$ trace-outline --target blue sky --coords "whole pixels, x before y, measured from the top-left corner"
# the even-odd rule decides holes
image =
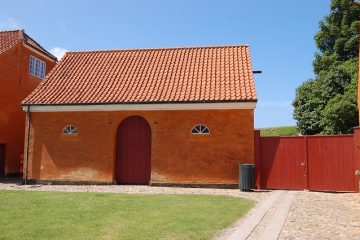
[[[30,1],[2,0],[0,7],[0,29],[23,28],[31,36],[47,49],[59,55],[64,50],[112,49],[131,48],[138,48],[246,44],[250,45],[254,70],[262,70],[263,74],[255,76],[258,98],[258,103],[255,115],[255,127],[265,127],[287,125],[294,125],[291,103],[294,98],[296,87],[302,82],[313,76],[312,63],[316,49],[314,41],[314,35],[318,30],[318,23],[329,11],[330,0],[307,0],[297,1],[275,0],[226,0],[210,1],[199,0],[167,1],[163,0],[93,1],[72,0],[62,1],[34,0]]]

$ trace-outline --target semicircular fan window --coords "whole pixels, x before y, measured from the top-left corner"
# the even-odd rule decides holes
[[[64,127],[62,131],[62,134],[65,135],[74,135],[79,134],[79,132],[77,128],[73,125],[69,125],[65,127]]]
[[[199,125],[196,125],[192,128],[191,133],[194,134],[210,134],[210,130],[209,129],[206,125],[201,124],[197,124]]]

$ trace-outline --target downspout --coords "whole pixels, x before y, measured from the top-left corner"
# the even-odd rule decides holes
[[[24,183],[26,186],[28,179],[28,172],[29,154],[29,149],[30,131],[31,114],[30,111],[30,105],[28,105],[27,108],[27,128],[25,148],[26,148],[26,152],[25,175]]]

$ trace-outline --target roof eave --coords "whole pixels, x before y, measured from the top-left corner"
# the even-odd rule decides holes
[[[218,103],[232,103],[251,102],[255,102],[255,103],[259,100],[255,99],[244,99],[242,100],[223,100],[205,101],[207,100],[201,101],[153,101],[133,102],[98,102],[68,103],[28,103],[24,102],[20,105],[23,106],[66,106],[77,105],[102,105],[117,104],[121,105],[122,104],[129,104],[133,105],[146,104],[184,104],[201,103],[205,104]]]
[[[51,61],[56,62],[59,60],[56,57],[49,53],[42,51],[41,51],[25,41],[22,41],[24,46],[30,49],[40,55]]]
[[[238,101],[198,102],[181,102],[156,103],[152,102],[140,103],[84,103],[50,104],[39,104],[23,103],[22,106],[24,111],[39,112],[66,112],[89,111],[139,111],[162,110],[220,110],[241,109],[256,109],[257,100],[248,101]]]

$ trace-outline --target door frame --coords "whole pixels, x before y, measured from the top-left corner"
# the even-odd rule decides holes
[[[5,172],[6,166],[5,158],[6,152],[6,144],[4,144],[0,143],[0,148],[3,148],[3,150],[2,154],[0,150],[0,159],[2,159],[3,161],[3,169],[1,172],[1,165],[0,168],[0,178],[5,178],[6,176]],[[1,160],[0,161],[0,166],[1,164]]]

